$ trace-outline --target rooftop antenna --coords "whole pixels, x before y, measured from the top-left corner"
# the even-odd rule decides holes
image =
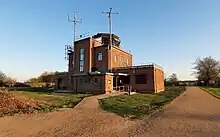
[[[90,35],[88,31],[87,33],[84,33],[78,36],[76,36],[76,40],[78,40],[82,38],[88,37]]]
[[[102,12],[103,14],[107,14],[109,19],[109,30],[110,36],[109,47],[108,47],[110,50],[110,56],[111,54],[110,58],[111,56],[110,62],[111,60],[110,67],[110,72],[112,72],[112,14],[118,14],[118,12],[112,12],[112,8],[110,8],[110,11],[106,12]]]
[[[82,19],[78,20],[77,21],[76,13],[77,15],[77,10],[74,14],[73,20],[72,18],[71,20],[69,14],[68,17],[68,22],[70,22],[74,24],[74,35],[73,44],[73,48],[71,49],[74,49],[74,45],[76,40],[76,27],[77,23],[82,23]]]
[[[82,23],[82,19],[78,20],[77,21],[76,13],[77,15],[77,10],[74,14],[73,20],[72,18],[71,20],[69,14],[68,17],[68,22],[70,22],[74,24],[74,33],[73,44],[71,48],[67,49],[68,53],[67,53],[69,56],[69,53],[74,53],[74,49],[76,38],[76,27],[77,23]],[[73,63],[73,67],[75,63],[75,57],[76,55],[75,53],[73,59],[74,61],[71,63]]]

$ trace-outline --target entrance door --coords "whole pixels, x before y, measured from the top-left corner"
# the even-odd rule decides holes
[[[62,79],[60,77],[58,80],[58,89],[61,89],[62,81]]]

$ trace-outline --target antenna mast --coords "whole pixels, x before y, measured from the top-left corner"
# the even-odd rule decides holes
[[[110,58],[111,56],[110,63],[111,61],[110,66],[110,72],[112,72],[112,14],[118,14],[118,12],[112,12],[112,8],[110,8],[110,11],[106,12],[102,12],[103,14],[107,14],[109,19],[109,30],[110,36],[109,41],[109,45],[108,49],[110,49]]]
[[[69,14],[68,17],[68,22],[72,22],[74,25],[74,33],[73,44],[73,48],[74,50],[74,46],[76,39],[76,27],[77,23],[82,23],[82,18],[81,20],[77,20],[76,13],[77,15],[77,10],[74,14],[73,20],[71,20]]]

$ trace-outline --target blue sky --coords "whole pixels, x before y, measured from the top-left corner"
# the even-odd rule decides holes
[[[152,62],[161,65],[164,69],[167,76],[175,71],[180,79],[193,79],[192,72],[192,63],[198,57],[212,56],[217,59],[220,59],[220,0],[132,0],[128,1],[122,0],[112,0],[110,1],[100,0],[17,0],[0,0],[0,69],[9,76],[15,77],[19,80],[25,80],[39,75],[44,71],[63,71],[67,70],[67,63],[64,59],[64,45],[71,44],[73,37],[73,25],[67,22],[67,15],[78,10],[78,16],[82,17],[83,23],[77,26],[77,35],[89,32],[91,35],[100,32],[108,32],[108,17],[100,12],[107,11],[111,7],[120,14],[113,16],[113,32],[120,36],[122,43],[121,47],[127,51],[130,50],[133,55],[133,64],[140,64]]]

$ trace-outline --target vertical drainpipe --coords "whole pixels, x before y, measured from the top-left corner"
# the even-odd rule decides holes
[[[78,76],[76,76],[76,92],[78,92]]]
[[[157,87],[156,74],[156,70],[154,66],[153,65],[154,75],[154,89],[157,94]]]

